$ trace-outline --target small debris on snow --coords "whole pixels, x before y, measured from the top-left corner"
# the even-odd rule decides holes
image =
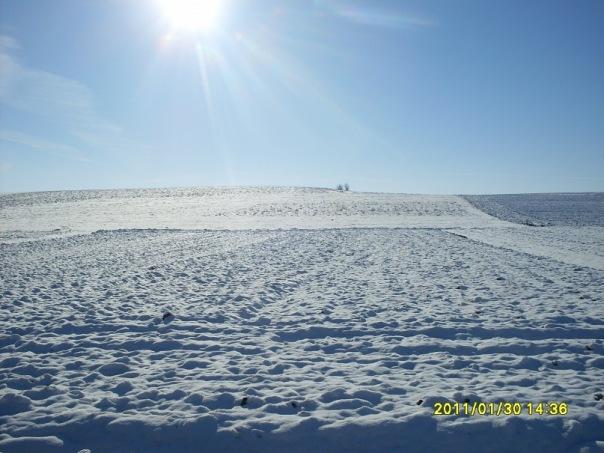
[[[240,404],[242,408],[243,407],[246,406],[248,402],[248,397],[243,397]]]

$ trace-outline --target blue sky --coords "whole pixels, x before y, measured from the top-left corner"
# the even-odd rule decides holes
[[[545,1],[263,0],[224,0],[211,30],[196,30],[174,21],[159,0],[0,0],[0,190],[6,192],[62,189],[212,185],[291,185],[332,187],[347,180],[354,190],[423,193],[500,193],[604,190],[604,1]]]

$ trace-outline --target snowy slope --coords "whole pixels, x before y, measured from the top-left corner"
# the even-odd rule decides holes
[[[98,230],[155,228],[202,229],[247,229],[377,227],[453,227],[499,225],[501,222],[477,209],[460,197],[446,196],[357,193],[347,193],[324,189],[266,188],[202,188],[198,189],[158,189],[123,191],[101,191],[55,192],[32,194],[20,194],[0,196],[0,231],[4,234],[18,232],[90,232]]]
[[[472,205],[495,217],[505,221],[520,224],[524,228],[486,228],[479,231],[475,229],[463,233],[468,237],[494,246],[507,248],[535,255],[559,260],[569,264],[589,266],[604,271],[604,193],[555,193],[550,194],[479,195],[464,196]]]
[[[479,209],[493,216],[507,221],[525,224],[541,226],[604,226],[604,193],[555,193],[551,194],[522,194],[500,195],[472,195],[463,197]]]
[[[196,451],[471,451],[600,451],[604,444],[604,271],[588,258],[602,256],[603,229],[566,227],[537,228],[506,223],[478,211],[462,198],[402,195],[344,194],[319,189],[204,189],[209,203],[202,203],[184,190],[169,196],[103,193],[97,198],[79,193],[5,196],[1,213],[4,243],[0,244],[0,306],[5,320],[0,326],[0,451]],[[436,401],[566,401],[570,408],[568,416],[432,416]],[[304,229],[258,229],[276,219]],[[157,216],[179,230],[151,229]],[[222,222],[222,229],[208,230],[207,218]],[[155,216],[138,217],[146,203]],[[317,226],[330,217],[339,228]],[[353,228],[359,219],[376,228]],[[236,228],[227,228],[232,219],[241,219]],[[118,229],[135,223],[141,229]],[[64,207],[64,224],[56,226]]]
[[[466,236],[471,239],[495,246],[515,250],[537,256],[549,258],[579,266],[586,266],[604,271],[604,227],[540,227],[510,228],[456,229],[449,230]]]

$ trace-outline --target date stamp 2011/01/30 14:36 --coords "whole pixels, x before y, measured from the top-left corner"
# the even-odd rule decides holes
[[[447,401],[443,402],[435,402],[433,406],[433,415],[438,416],[518,416],[523,414],[527,415],[548,416],[563,416],[568,414],[569,410],[569,406],[567,402],[557,402],[551,401],[545,402],[516,402],[512,401],[482,402],[476,401],[452,402]]]

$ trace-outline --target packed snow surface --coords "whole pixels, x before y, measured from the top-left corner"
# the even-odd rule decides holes
[[[3,322],[0,326],[0,451],[138,452],[157,451],[354,451],[600,451],[604,446],[604,228],[591,221],[543,227],[528,226],[489,216],[461,197],[342,193],[322,189],[257,188],[253,189],[182,189],[131,191],[62,192],[0,196],[0,279]],[[445,402],[568,402],[569,415],[434,416],[434,403]]]

